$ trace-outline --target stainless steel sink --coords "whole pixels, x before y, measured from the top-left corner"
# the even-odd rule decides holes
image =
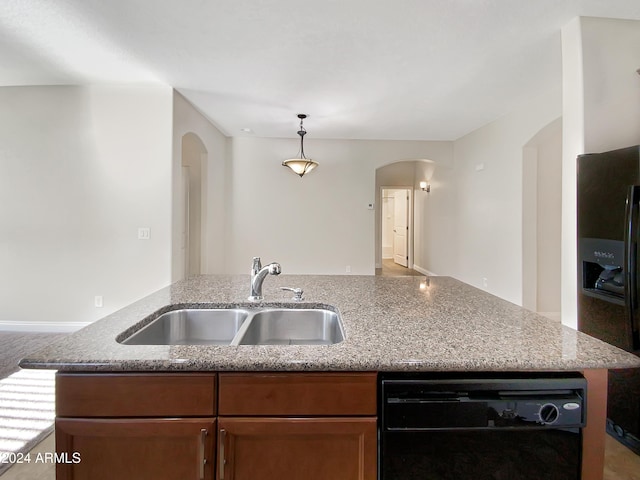
[[[229,345],[243,324],[249,316],[249,311],[242,309],[194,309],[173,310],[165,313],[120,343],[131,345]]]
[[[127,345],[313,345],[327,345],[342,342],[345,336],[341,320],[337,312],[323,308],[189,308],[173,310],[164,313],[120,342]]]
[[[250,321],[245,327],[244,332],[238,340],[238,345],[325,345],[338,343],[344,340],[344,332],[337,313],[326,309],[265,309],[254,314]]]

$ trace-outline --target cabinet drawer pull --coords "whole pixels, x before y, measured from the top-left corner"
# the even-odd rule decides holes
[[[225,466],[226,461],[225,456],[226,429],[220,429],[219,434],[220,434],[219,443],[220,460],[219,461],[219,479],[224,480]]]
[[[201,429],[200,433],[200,437],[199,468],[199,476],[200,480],[204,480],[205,476],[205,466],[207,462],[205,457],[206,441],[206,437],[208,434],[208,429]]]

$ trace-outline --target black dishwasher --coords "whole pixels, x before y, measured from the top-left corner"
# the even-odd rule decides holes
[[[519,377],[478,374],[475,378],[437,375],[380,374],[380,413],[379,479],[386,480],[578,480],[581,476],[582,429],[585,425],[586,380],[578,375]]]

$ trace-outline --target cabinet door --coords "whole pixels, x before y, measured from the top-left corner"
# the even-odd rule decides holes
[[[58,418],[55,425],[57,461],[56,480],[213,480],[215,418],[134,419],[76,419]]]
[[[217,480],[376,480],[377,472],[377,441],[376,418],[227,418],[219,417]]]

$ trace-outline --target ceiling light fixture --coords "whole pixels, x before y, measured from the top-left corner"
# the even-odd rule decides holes
[[[311,171],[318,166],[318,163],[310,159],[306,158],[303,144],[304,136],[307,132],[303,126],[303,120],[308,116],[305,114],[298,114],[297,116],[300,120],[300,128],[297,133],[300,137],[300,150],[297,158],[288,159],[283,161],[282,165],[291,169],[296,174],[302,177],[307,173]]]

